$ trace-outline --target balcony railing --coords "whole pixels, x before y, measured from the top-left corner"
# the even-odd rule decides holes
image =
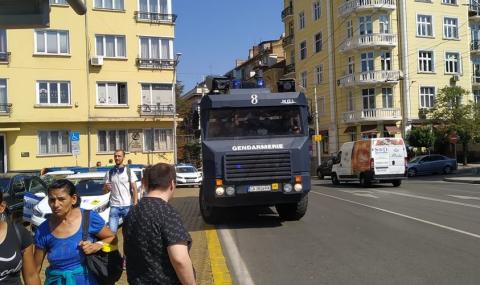
[[[287,46],[288,46],[294,43],[294,34],[291,34],[287,36],[282,39],[282,44],[284,48]]]
[[[476,75],[473,75],[472,78],[472,85],[476,86],[480,86],[480,76]]]
[[[10,52],[0,52],[0,63],[8,63],[10,60]]]
[[[286,18],[293,15],[293,6],[289,6],[283,10],[281,14],[281,18],[283,22],[285,19]]]
[[[480,16],[480,4],[476,1],[470,1],[469,6],[469,17],[476,17]]]
[[[476,53],[480,52],[480,40],[474,40],[472,41],[471,42],[470,47],[471,53]]]
[[[292,64],[286,65],[285,70],[285,74],[287,74],[295,72],[295,65],[293,62]]]
[[[177,16],[176,14],[169,14],[155,13],[147,12],[137,11],[136,10],[135,15],[137,22],[161,23],[175,23]]]
[[[353,49],[373,47],[393,47],[397,45],[397,35],[395,34],[375,33],[377,34],[359,35],[355,36],[349,39],[345,40],[340,48],[340,51],[343,52]]]
[[[173,69],[175,65],[175,60],[171,59],[157,59],[141,58],[137,58],[137,64],[138,68],[149,69]]]
[[[401,120],[402,116],[401,115],[401,108],[376,108],[374,109],[365,109],[358,111],[351,111],[343,113],[343,119],[344,123],[354,123],[364,121],[390,120]]]
[[[345,3],[338,8],[338,13],[342,16],[346,16],[353,12],[355,12],[358,10],[377,9],[394,10],[396,7],[396,0],[352,0]]]
[[[0,115],[4,115],[9,114],[11,113],[12,105],[11,103],[0,103]]]
[[[173,104],[164,105],[160,104],[152,105],[144,104],[138,106],[138,110],[141,116],[160,116],[158,117],[167,116],[173,116],[174,112],[174,108]]]
[[[397,70],[389,70],[385,71],[381,70],[371,71],[352,74],[343,77],[338,80],[338,85],[342,87],[347,87],[360,85],[373,84],[386,84],[397,83],[401,76],[401,71]]]

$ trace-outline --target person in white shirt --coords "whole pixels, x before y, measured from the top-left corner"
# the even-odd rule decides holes
[[[125,218],[132,207],[138,203],[138,197],[136,184],[137,178],[134,172],[126,166],[123,163],[125,156],[124,150],[120,149],[115,151],[114,156],[115,165],[112,169],[108,171],[105,177],[104,192],[110,192],[110,212],[108,226],[113,233],[117,233],[120,218],[126,219]]]

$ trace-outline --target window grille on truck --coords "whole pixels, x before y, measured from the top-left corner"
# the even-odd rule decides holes
[[[282,151],[280,152],[245,153],[226,154],[224,157],[224,165],[225,181],[247,181],[270,180],[291,179],[291,163],[289,151]]]

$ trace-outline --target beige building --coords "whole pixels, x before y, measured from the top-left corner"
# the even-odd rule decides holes
[[[297,83],[313,98],[316,93],[321,133],[326,138],[322,145],[324,155],[335,152],[343,142],[370,137],[403,136],[412,126],[424,122],[422,111],[433,106],[435,96],[441,87],[455,84],[474,91],[470,100],[480,100],[480,57],[478,40],[480,33],[480,9],[476,4],[466,5],[455,0],[412,0],[408,1],[392,0],[328,0],[324,1],[298,0],[294,1],[284,0],[284,9],[282,13],[286,36],[284,42],[287,69],[291,72],[285,76],[296,78]]]

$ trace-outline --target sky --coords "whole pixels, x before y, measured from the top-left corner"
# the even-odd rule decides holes
[[[211,74],[220,75],[225,73],[234,67],[236,59],[247,59],[249,49],[260,42],[279,38],[283,32],[284,28],[281,18],[281,13],[283,6],[283,0],[173,0],[173,13],[177,15],[174,45],[175,53],[182,53],[177,70],[177,79],[185,84],[184,93],[191,89],[206,76]]]

